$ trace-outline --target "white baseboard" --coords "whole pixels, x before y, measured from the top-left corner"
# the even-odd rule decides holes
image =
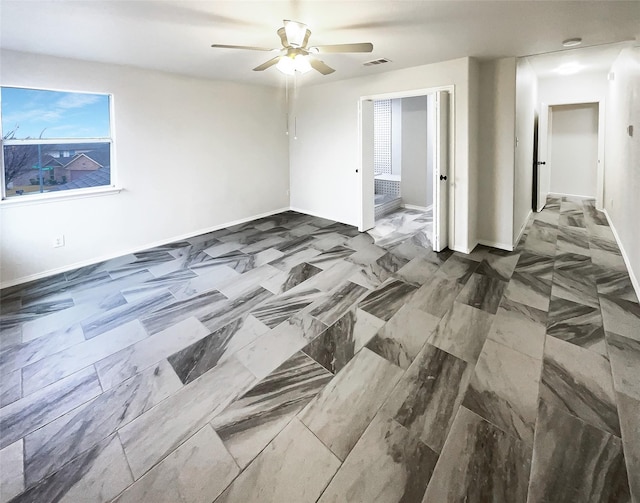
[[[512,250],[515,248],[521,239],[527,224],[530,218],[532,217],[533,211],[530,209],[518,233],[517,237],[512,245]]]
[[[561,193],[549,192],[548,195],[553,196],[568,197],[572,197],[586,199],[596,199],[596,197],[594,194],[593,196],[576,194]]]
[[[499,249],[507,251],[513,251],[514,248],[513,245],[486,240],[480,240],[479,239],[478,244],[485,246]]]
[[[622,255],[624,261],[626,266],[634,289],[637,297],[640,299],[640,282],[637,277],[634,270],[632,268],[631,263],[622,243],[613,223],[611,218],[606,209],[602,211],[605,215]]]
[[[402,204],[402,207],[408,209],[420,211],[427,212],[433,209],[433,205],[426,206],[426,207],[408,204]]]
[[[81,261],[65,266],[26,276],[0,283],[0,289],[5,288],[32,281],[41,279],[61,273],[102,262],[122,256],[143,251],[152,248],[177,241],[188,239],[198,235],[204,234],[229,227],[290,210],[289,206],[278,209],[225,223],[165,239],[149,243],[139,246],[119,251],[116,253],[104,255]]]

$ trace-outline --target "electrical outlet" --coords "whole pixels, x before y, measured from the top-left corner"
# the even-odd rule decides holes
[[[64,235],[58,235],[53,238],[53,248],[62,247],[65,245]]]

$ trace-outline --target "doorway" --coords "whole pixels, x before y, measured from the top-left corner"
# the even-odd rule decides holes
[[[360,157],[361,163],[359,171],[361,184],[360,197],[361,216],[359,230],[363,232],[374,227],[376,218],[386,209],[375,203],[390,201],[393,205],[433,213],[433,231],[430,240],[434,250],[440,251],[449,245],[448,237],[453,215],[450,209],[449,185],[451,180],[449,155],[452,151],[450,134],[452,109],[449,105],[453,87],[447,86],[442,88],[364,97],[359,102]],[[382,119],[374,128],[374,115],[380,111],[388,111],[389,120]]]
[[[535,183],[537,190],[535,210],[542,211],[548,194],[557,194],[595,198],[598,208],[602,204],[603,192],[603,173],[601,160],[602,148],[601,128],[603,120],[600,102],[556,104],[553,105],[542,104],[541,109],[538,139],[538,158]]]

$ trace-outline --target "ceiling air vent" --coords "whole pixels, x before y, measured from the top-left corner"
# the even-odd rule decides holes
[[[363,65],[366,66],[371,66],[378,65],[391,62],[391,61],[385,58],[379,58],[381,59],[372,60],[364,63]]]

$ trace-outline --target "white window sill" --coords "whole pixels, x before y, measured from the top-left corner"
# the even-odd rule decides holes
[[[99,188],[71,190],[49,193],[16,196],[0,201],[0,208],[28,205],[51,203],[60,201],[117,194],[124,190],[122,187],[108,186]]]

